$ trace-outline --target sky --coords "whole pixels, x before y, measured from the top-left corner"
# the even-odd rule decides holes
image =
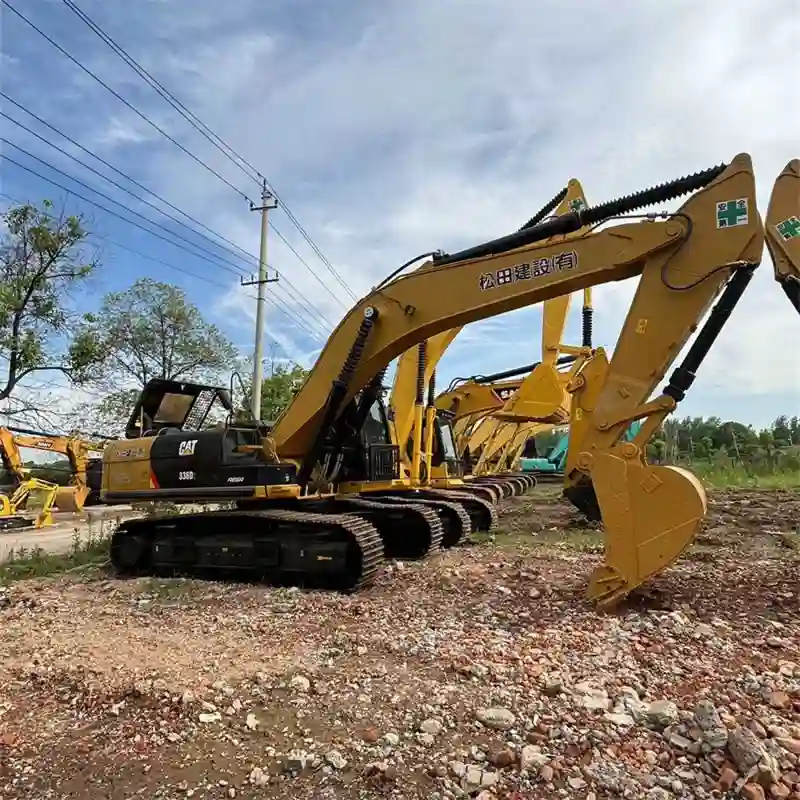
[[[574,176],[582,182],[590,205],[718,164],[745,150],[754,158],[760,210],[765,212],[772,183],[788,160],[800,156],[800,108],[789,99],[799,58],[800,8],[795,0],[673,1],[669,3],[587,0],[579,4],[514,0],[384,0],[377,2],[145,0],[129,3],[71,0],[201,121],[268,180],[280,199],[268,238],[268,261],[281,277],[268,286],[265,355],[311,365],[331,330],[352,305],[395,268],[421,251],[454,251],[515,230]],[[205,139],[71,10],[69,0],[6,0],[126,101],[128,106],[8,9],[0,4],[1,91],[138,183],[137,187],[0,96],[1,111],[65,150],[64,154],[2,117],[2,154],[44,177],[0,159],[0,204],[47,197],[87,215],[103,267],[77,301],[81,311],[98,306],[105,292],[126,288],[139,275],[175,283],[246,353],[253,352],[255,288],[240,286],[255,270],[259,248],[258,181]],[[676,414],[714,415],[762,426],[781,414],[800,414],[800,352],[790,344],[798,318],[774,280],[766,252],[761,266]],[[542,313],[533,307],[472,324],[463,330],[441,362],[437,380],[507,369],[538,360]],[[636,284],[635,279],[595,289],[595,344],[613,349]],[[574,300],[566,340],[580,342],[580,302]],[[147,205],[74,161],[69,153],[156,206]],[[29,380],[30,392],[52,389],[49,376]],[[130,219],[192,251],[186,251],[132,225]],[[112,203],[113,199],[164,227],[155,227]],[[61,391],[60,402],[85,396]]]

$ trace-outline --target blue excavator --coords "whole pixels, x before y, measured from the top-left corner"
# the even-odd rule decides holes
[[[567,457],[569,442],[568,428],[559,433],[557,441],[544,456],[536,456],[536,446],[533,437],[526,443],[525,453],[520,460],[520,468],[522,472],[534,474],[538,476],[552,476],[558,478],[563,477]],[[634,421],[623,436],[624,441],[631,441],[637,434],[641,427],[641,421]]]

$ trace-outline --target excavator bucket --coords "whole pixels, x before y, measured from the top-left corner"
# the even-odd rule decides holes
[[[497,412],[493,415],[499,419],[533,419],[549,422],[551,416],[560,411],[565,401],[563,384],[556,369],[550,365],[539,364],[523,382],[513,397],[509,399],[501,412]]]
[[[57,490],[55,498],[55,505],[59,511],[66,512],[82,512],[86,498],[89,493],[89,487],[62,486]]]
[[[601,607],[610,607],[618,603],[623,597],[676,560],[696,536],[707,509],[707,496],[701,483],[692,473],[674,466],[653,466],[623,458],[612,453],[597,454],[592,474],[594,489],[603,512],[605,535],[605,564],[595,570],[591,577],[588,596]]]

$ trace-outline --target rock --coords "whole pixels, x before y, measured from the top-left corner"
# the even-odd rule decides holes
[[[379,733],[377,729],[373,727],[370,727],[363,730],[361,737],[364,742],[371,744],[377,742],[379,738]]]
[[[553,697],[563,693],[564,688],[562,679],[557,675],[545,675],[542,680],[542,686],[541,690],[543,694]]]
[[[388,732],[383,737],[385,744],[391,747],[398,746],[400,739],[399,735],[393,732]]]
[[[335,750],[330,750],[325,754],[325,759],[333,768],[338,770],[342,769],[347,765],[347,761],[339,751]]]
[[[434,743],[435,740],[433,735],[425,732],[419,732],[416,736],[418,743],[425,747],[431,747]]]
[[[740,726],[730,731],[728,742],[729,751],[734,762],[742,774],[746,774],[760,762],[767,754],[761,742],[751,730]]]
[[[532,745],[528,745],[522,748],[520,759],[520,767],[521,771],[536,769],[543,767],[550,760],[549,757],[541,753],[537,747]]]
[[[631,715],[622,713],[606,713],[604,716],[605,719],[620,727],[630,727],[634,725],[634,719]]]
[[[209,713],[200,713],[198,716],[198,720],[202,723],[207,724],[219,721],[223,718],[219,712],[211,712]]]
[[[466,773],[467,769],[466,765],[462,762],[458,761],[452,761],[449,765],[450,770],[456,777],[460,779],[464,777]]]
[[[674,702],[667,700],[658,700],[650,703],[644,713],[644,718],[648,725],[660,730],[678,722],[678,708]]]
[[[571,788],[575,790],[579,790],[583,788],[587,785],[586,781],[582,778],[578,777],[571,777],[568,779],[568,783]]]
[[[419,729],[421,732],[435,736],[441,732],[442,728],[442,724],[436,719],[427,719],[420,724]]]
[[[694,718],[698,726],[704,731],[712,730],[724,727],[723,723],[714,705],[711,701],[704,699],[697,704],[694,710]]]
[[[269,776],[259,767],[254,767],[251,771],[248,779],[251,784],[258,787],[262,787],[267,785],[269,781]]]
[[[482,774],[480,784],[482,787],[487,788],[494,786],[498,782],[499,773],[495,772],[485,771]]]
[[[742,787],[741,796],[745,800],[765,800],[765,794],[763,789],[760,785],[752,783],[747,783]]]
[[[477,787],[481,785],[482,775],[482,770],[476,767],[470,767],[466,770],[466,774],[464,780],[468,786]]]
[[[503,749],[492,754],[490,758],[490,762],[499,769],[503,769],[513,764],[516,760],[515,753],[509,749]]]
[[[689,751],[693,743],[685,737],[677,733],[672,733],[668,740],[670,745],[682,751]]]
[[[584,682],[576,685],[575,690],[580,693],[578,700],[579,705],[591,711],[600,710],[606,711],[611,707],[611,702],[605,690]]]
[[[722,791],[725,792],[729,791],[734,785],[738,777],[736,772],[729,767],[724,767],[721,771],[717,783],[717,788]]]
[[[790,790],[785,784],[781,783],[774,783],[770,788],[769,792],[770,796],[779,800],[784,800],[784,798],[788,798],[790,794]]]
[[[800,756],[800,739],[789,738],[785,737],[778,737],[776,740],[783,749],[795,755]]]
[[[780,765],[775,757],[766,752],[757,765],[757,775],[759,783],[763,786],[769,787],[778,782],[781,777]]]
[[[249,713],[246,718],[245,725],[250,730],[254,730],[258,727],[259,721],[253,713]]]
[[[476,718],[483,724],[488,727],[499,730],[507,730],[514,726],[515,720],[515,716],[510,710],[499,707],[479,709],[476,712]]]
[[[786,709],[791,708],[792,704],[791,698],[786,692],[778,691],[768,692],[767,701],[771,707],[777,709]]]
[[[539,773],[540,776],[544,782],[549,783],[553,781],[554,775],[554,770],[550,765],[546,764],[540,768]]]
[[[290,687],[300,692],[308,692],[310,689],[310,680],[304,676],[296,673],[290,680]]]

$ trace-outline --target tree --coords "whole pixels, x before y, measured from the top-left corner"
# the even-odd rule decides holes
[[[92,340],[82,333],[72,335],[76,314],[69,309],[70,292],[83,283],[96,269],[97,263],[85,256],[84,246],[89,235],[80,216],[52,215],[53,204],[45,199],[41,209],[29,204],[13,207],[3,213],[1,219],[5,229],[0,240],[0,400],[12,400],[5,412],[10,415],[28,413],[33,406],[19,398],[20,382],[29,375],[46,371],[63,373],[73,384],[84,384],[91,377],[91,369],[97,360],[97,351]]]
[[[299,387],[308,374],[308,370],[293,362],[277,362],[272,360],[267,363],[266,376],[262,382],[261,411],[261,421],[274,421],[290,403],[294,395],[295,389]],[[246,388],[241,403],[241,409],[249,409],[251,401],[251,389],[249,383],[245,383]]]
[[[110,394],[95,407],[94,428],[106,432],[117,431],[127,420],[138,393],[149,380],[156,377],[210,383],[227,383],[227,376],[237,364],[238,354],[233,345],[216,326],[204,320],[198,308],[190,302],[180,288],[148,278],[140,278],[126,291],[107,294],[98,312],[85,314],[80,335],[91,338],[102,355],[103,374],[94,376],[96,385]]]

